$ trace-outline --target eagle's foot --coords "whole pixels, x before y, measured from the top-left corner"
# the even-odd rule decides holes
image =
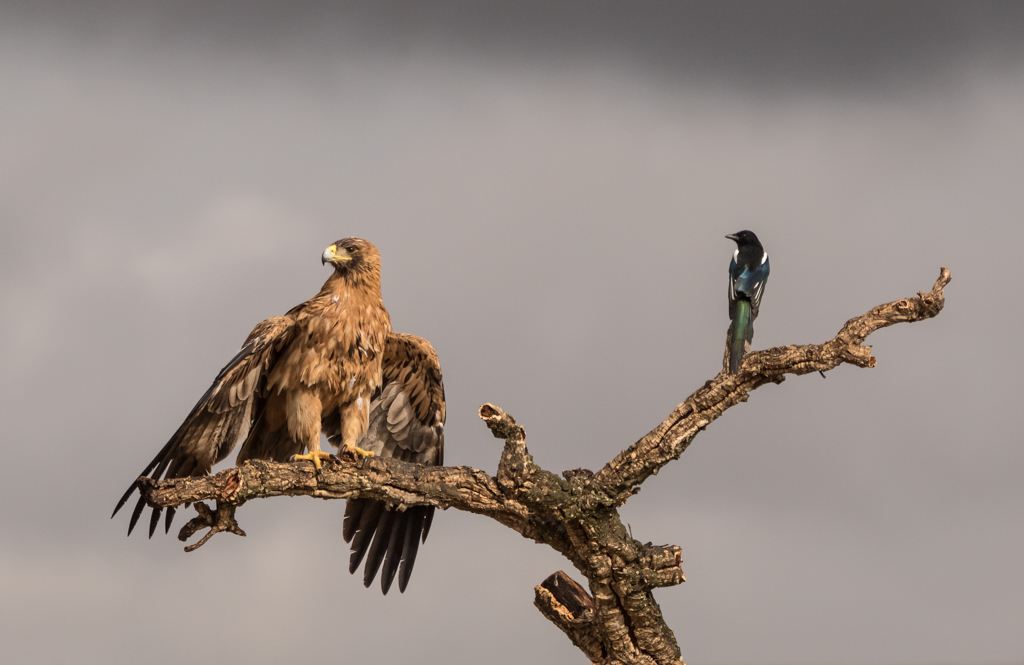
[[[372,451],[363,449],[353,445],[345,445],[345,451],[350,453],[358,458],[362,458],[374,456],[374,454]]]
[[[318,477],[323,478],[321,459],[331,459],[331,454],[319,450],[304,454],[296,454],[291,457],[291,461],[298,460],[309,460],[313,462]]]

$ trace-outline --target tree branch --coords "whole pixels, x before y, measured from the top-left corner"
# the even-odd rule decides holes
[[[185,551],[193,551],[221,530],[244,535],[234,518],[235,509],[249,500],[284,495],[306,495],[325,499],[366,498],[381,500],[399,509],[419,505],[453,508],[487,516],[565,555],[587,579],[590,594],[560,571],[535,588],[535,603],[544,615],[564,631],[592,662],[652,665],[682,664],[674,634],[665,623],[651,590],[684,582],[680,547],[643,545],[629,534],[616,511],[645,480],[682,454],[698,433],[761,385],[783,382],[785,375],[828,371],[844,363],[873,368],[871,348],[862,344],[872,332],[897,323],[919,321],[936,316],[944,306],[943,289],[952,277],[944,267],[931,292],[881,305],[847,322],[831,341],[815,345],[778,347],[745,355],[738,375],[720,373],[680,404],[659,426],[611,460],[597,475],[583,468],[556,475],[537,466],[527,449],[525,430],[496,405],[483,404],[479,414],[494,435],[505,442],[495,477],[470,467],[425,467],[388,458],[335,458],[323,466],[323,477],[318,479],[311,463],[251,461],[211,476],[160,481],[140,477],[140,490],[151,507],[172,507],[195,502],[198,514],[178,534],[183,541],[205,527],[211,531]],[[200,502],[216,501],[215,512]]]
[[[327,499],[368,498],[384,501],[393,506],[431,505],[444,509],[451,507],[469,512],[486,515],[530,537],[536,528],[527,509],[503,495],[495,479],[483,472],[469,467],[427,467],[389,458],[368,457],[356,460],[347,456],[324,462],[322,479],[318,480],[314,467],[309,462],[287,463],[253,460],[210,476],[156,481],[146,477],[139,478],[141,492],[150,506],[170,507],[210,500],[222,505],[239,506],[252,499],[280,496],[308,496]]]
[[[596,628],[594,618],[594,601],[581,586],[562,571],[558,571],[546,579],[542,584],[535,587],[535,605],[541,613],[563,631],[572,642],[594,663],[604,662],[604,653],[599,632]]]
[[[767,383],[782,383],[786,374],[803,374],[828,371],[844,363],[873,368],[876,362],[869,347],[862,344],[872,332],[899,323],[920,321],[935,317],[944,307],[943,289],[951,280],[950,270],[942,268],[938,279],[929,293],[880,305],[860,316],[849,320],[834,338],[822,344],[777,347],[748,354],[744,358],[738,374],[730,375],[724,370],[676,407],[665,420],[644,437],[619,454],[598,473],[595,478],[614,496],[615,505],[621,505],[635,492],[635,488],[673,459],[678,459],[695,437],[729,408],[747,400],[750,392]]]

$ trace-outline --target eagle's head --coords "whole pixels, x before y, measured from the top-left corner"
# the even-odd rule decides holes
[[[330,263],[339,275],[357,274],[367,272],[379,271],[380,267],[379,253],[373,244],[365,240],[357,238],[346,238],[337,241],[326,248],[322,256],[322,264]]]

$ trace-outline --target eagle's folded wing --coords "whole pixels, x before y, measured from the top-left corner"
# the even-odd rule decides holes
[[[389,336],[383,361],[383,385],[371,404],[368,430],[357,445],[378,455],[426,465],[443,465],[445,405],[441,370],[436,353],[429,342],[419,337],[394,333]],[[426,541],[435,508],[428,506],[414,506],[402,511],[392,510],[379,501],[367,499],[350,499],[347,504],[343,530],[344,539],[351,543],[350,572],[355,572],[365,554],[364,585],[369,587],[383,562],[381,581],[382,591],[387,594],[397,571],[400,591],[404,592],[411,574],[420,541]],[[332,443],[337,434],[325,428]]]

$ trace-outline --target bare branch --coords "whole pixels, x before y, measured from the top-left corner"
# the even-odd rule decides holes
[[[815,345],[777,347],[748,354],[744,358],[738,374],[731,375],[723,371],[676,407],[670,415],[651,432],[615,457],[595,477],[614,498],[616,505],[622,505],[634,492],[636,487],[670,461],[679,457],[698,434],[731,407],[746,400],[750,392],[767,383],[782,383],[786,374],[803,374],[828,371],[844,363],[871,368],[876,364],[870,347],[861,345],[872,332],[899,323],[920,321],[934,317],[942,310],[944,303],[943,289],[951,280],[950,270],[942,268],[938,279],[929,293],[880,305],[860,316],[849,320],[831,341]]]
[[[183,526],[178,535],[180,541],[185,542],[198,531],[209,527],[209,532],[193,545],[185,547],[185,553],[194,551],[203,545],[214,535],[221,532],[229,532],[244,537],[245,533],[239,526],[234,516],[236,506],[228,504],[222,504],[218,503],[218,508],[211,512],[205,503],[197,503],[195,507],[198,515]]]
[[[516,423],[515,419],[500,408],[490,403],[486,403],[479,408],[479,417],[484,420],[494,436],[505,440],[506,444],[500,460],[496,478],[499,485],[504,488],[513,488],[529,482],[538,469],[528,451],[525,444],[525,430]]]
[[[252,459],[237,467],[209,476],[156,481],[145,477],[139,478],[140,488],[149,505],[167,507],[212,500],[221,505],[238,506],[252,499],[276,496],[309,496],[326,499],[368,498],[386,501],[392,505],[432,505],[444,509],[449,507],[489,516],[519,531],[528,526],[528,510],[502,494],[494,478],[483,472],[469,467],[427,467],[389,458],[372,457],[356,460],[346,457],[329,460],[323,467],[323,478],[318,481],[313,465],[308,462],[282,463]]]
[[[560,571],[535,589],[535,605],[593,661],[608,664],[681,665],[680,650],[651,590],[684,583],[680,547],[644,545],[631,537],[616,511],[648,477],[682,453],[698,433],[732,406],[747,399],[750,392],[767,383],[781,383],[786,375],[828,371],[844,363],[870,368],[876,363],[864,341],[872,332],[897,323],[920,321],[936,316],[944,306],[943,288],[950,282],[950,271],[943,268],[931,292],[885,304],[847,322],[833,339],[818,345],[778,347],[746,355],[737,375],[722,372],[681,403],[657,428],[615,457],[597,474],[583,468],[564,472],[562,478],[537,466],[527,449],[525,430],[508,414],[494,404],[483,404],[479,414],[495,436],[505,442],[495,477],[470,467],[425,467],[387,458],[336,458],[325,464],[319,480],[311,464],[251,461],[212,476],[161,481],[139,478],[139,486],[149,505],[166,507],[195,503],[198,514],[178,535],[183,541],[205,527],[211,531],[186,551],[191,551],[222,530],[244,535],[234,518],[235,508],[251,499],[285,495],[334,499],[362,497],[384,501],[400,508],[419,505],[454,508],[491,517],[528,538],[549,545],[568,558],[587,580],[590,594]],[[199,502],[216,501],[214,512]]]
[[[563,631],[576,646],[594,663],[605,662],[604,651],[601,642],[600,635],[596,629],[594,619],[594,601],[581,586],[562,571],[558,571],[546,579],[542,584],[535,587],[535,605],[541,613]]]

